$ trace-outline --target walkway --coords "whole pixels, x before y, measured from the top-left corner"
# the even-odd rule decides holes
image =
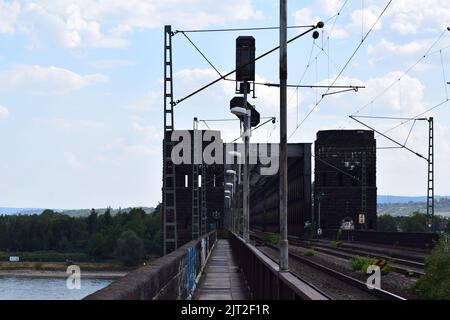
[[[238,271],[238,267],[231,250],[228,240],[218,240],[216,247],[213,252],[203,274],[194,297],[195,300],[244,300],[248,299],[248,293],[247,288],[241,273]]]

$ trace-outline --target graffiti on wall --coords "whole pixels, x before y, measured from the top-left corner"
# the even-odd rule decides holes
[[[186,262],[187,260],[187,266],[186,270],[187,274],[186,276],[187,282],[187,300],[191,300],[195,291],[196,287],[196,254],[195,247],[192,247],[188,249]]]

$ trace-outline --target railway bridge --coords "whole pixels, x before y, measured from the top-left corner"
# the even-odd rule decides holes
[[[337,267],[319,255],[327,255],[336,261],[343,261],[353,255],[359,255],[364,252],[374,257],[386,255],[387,245],[379,245],[356,242],[345,242],[334,253],[329,245],[326,250],[325,241],[305,244],[300,240],[291,238],[290,259],[290,271],[280,271],[278,260],[278,247],[264,239],[267,234],[257,231],[252,232],[251,240],[247,243],[241,235],[228,231],[215,231],[205,234],[157,260],[153,264],[141,268],[114,282],[107,287],[87,297],[86,300],[403,300],[407,298],[396,290],[372,287],[368,287],[363,278]],[[416,249],[397,247],[397,250],[392,247],[388,258],[394,269],[391,276],[402,277],[408,276],[414,278],[423,274],[424,261],[428,249]],[[317,252],[317,257],[311,257],[300,253],[313,247]]]

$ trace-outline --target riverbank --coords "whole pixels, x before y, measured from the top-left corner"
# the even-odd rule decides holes
[[[57,278],[67,278],[67,264],[62,262],[0,262],[0,276],[34,277]],[[132,268],[125,268],[119,264],[109,263],[72,263],[75,265],[79,266],[82,273],[82,277],[100,279],[114,279],[121,278],[134,269]]]
[[[66,279],[69,275],[64,271],[57,271],[24,269],[12,270],[0,270],[0,277],[14,277],[37,278],[62,278]],[[125,276],[129,272],[113,271],[99,271],[84,271],[81,267],[81,277],[87,279],[107,279],[112,280],[119,279]]]

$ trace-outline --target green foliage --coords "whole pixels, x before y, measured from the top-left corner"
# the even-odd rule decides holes
[[[389,215],[383,215],[378,217],[378,221],[377,223],[378,227],[378,231],[385,232],[397,232],[398,230],[397,222],[396,222],[395,218]]]
[[[144,255],[144,251],[143,242],[141,238],[139,238],[135,232],[130,230],[126,230],[128,231],[123,232],[118,241],[116,252],[116,256],[119,260],[123,262],[125,266],[134,266],[139,264],[142,260]]]
[[[339,241],[342,235],[342,230],[340,229],[338,229],[336,236],[336,241]]]
[[[144,251],[146,256],[160,256],[162,252],[162,209],[160,204],[152,214],[147,214],[140,208],[131,209],[127,211],[122,210],[117,214],[111,216],[111,208],[107,209],[104,215],[100,215],[93,209],[88,217],[72,217],[46,209],[41,215],[23,216],[0,216],[0,260],[5,261],[12,255],[17,255],[21,257],[21,261],[42,262],[64,262],[68,260],[77,262],[100,261],[114,259],[119,237],[127,230],[133,231],[143,242]]]
[[[428,231],[428,230],[426,226],[426,217],[425,215],[418,212],[415,212],[412,216],[403,218],[400,224],[400,228],[402,232],[419,233],[423,233]]]
[[[342,242],[338,241],[331,241],[330,243],[330,247],[335,248],[337,248],[341,246],[342,244]]]
[[[364,273],[366,273],[367,269],[370,265],[370,261],[368,258],[362,257],[354,257],[349,260],[354,271],[360,271]]]
[[[315,256],[315,250],[313,249],[307,249],[304,254],[304,256],[308,257],[312,257]]]
[[[274,245],[278,245],[280,240],[280,235],[278,234],[264,234],[263,241],[270,244]]]
[[[363,273],[363,274],[367,274],[367,271],[369,267],[377,264],[377,259],[366,257],[361,257],[357,256],[359,257],[354,257],[350,259],[350,262],[352,267],[354,271],[359,271]],[[386,264],[381,271],[384,275],[385,274],[389,273],[392,269],[388,264]]]
[[[431,256],[427,258],[425,266],[425,275],[420,278],[412,287],[412,291],[417,294],[420,298],[430,300],[450,300],[450,245],[446,239],[442,238],[433,250]]]

